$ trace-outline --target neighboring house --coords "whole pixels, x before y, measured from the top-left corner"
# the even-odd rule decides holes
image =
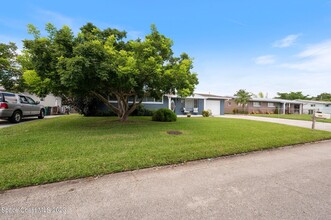
[[[156,110],[162,108],[167,108],[173,110],[177,115],[181,115],[192,114],[201,115],[203,110],[210,110],[212,113],[212,115],[224,115],[224,103],[227,98],[222,96],[207,94],[196,93],[191,96],[183,98],[176,95],[164,95],[161,99],[157,100],[153,98],[148,98],[148,97],[143,100],[142,105],[147,109],[152,110]],[[118,102],[115,100],[110,100],[110,102],[115,104]],[[105,109],[104,106],[100,108]]]
[[[61,107],[62,105],[62,101],[61,97],[58,97],[51,94],[46,96],[45,98],[40,98],[35,95],[25,92],[21,94],[23,94],[32,98],[33,100],[41,102],[40,103],[40,104],[45,106],[46,107],[50,107],[54,108],[57,107]],[[56,110],[52,110],[51,114],[52,113],[54,114],[58,113],[59,110],[57,108]],[[5,90],[1,85],[0,87],[0,91],[5,91]]]
[[[303,103],[303,114],[313,114],[314,110],[316,112],[321,112],[327,114],[331,114],[331,102],[323,101],[304,100],[296,100]]]
[[[50,107],[61,107],[62,105],[62,101],[61,97],[58,97],[51,94],[48,95],[44,98],[39,98],[38,96],[25,92],[21,94],[23,94],[30,97],[36,101],[39,101],[41,105],[47,106]]]
[[[245,106],[245,111],[246,111],[251,114],[251,113],[260,114],[302,114],[303,112],[303,105],[301,101],[287,100],[281,99],[259,98],[251,98],[246,107]],[[243,110],[242,106],[238,105],[235,101],[235,97],[231,96],[228,100],[225,101],[225,113],[234,113],[235,111],[239,111],[239,112]]]

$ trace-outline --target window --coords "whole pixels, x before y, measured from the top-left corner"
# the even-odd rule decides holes
[[[231,102],[228,102],[228,106],[231,106]]]
[[[24,96],[19,96],[20,100],[20,103],[24,104],[28,104],[29,103],[26,97]]]
[[[142,101],[142,103],[148,103],[152,104],[155,103],[160,104],[158,103],[163,103],[163,98],[157,99],[150,97],[144,97]],[[117,103],[117,101],[116,97],[110,96],[108,98],[109,102],[116,103]],[[132,103],[134,99],[132,96],[128,98],[128,103]],[[140,99],[137,99],[137,103],[139,100]]]
[[[330,104],[326,104],[325,107],[330,107]]]
[[[194,108],[198,108],[198,104],[199,106],[198,101],[196,98],[194,101]]]
[[[315,107],[315,104],[311,104],[311,107]]]
[[[4,98],[3,96],[5,102],[13,104],[13,103],[17,103],[17,100],[15,94],[13,94],[3,93]]]
[[[269,102],[268,103],[268,107],[275,107],[275,103]]]
[[[259,102],[253,102],[253,107],[260,107],[261,105],[261,103]]]
[[[36,104],[34,100],[32,98],[28,97],[26,97],[28,101],[29,104]]]

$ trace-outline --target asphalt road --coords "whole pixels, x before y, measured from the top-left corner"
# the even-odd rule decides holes
[[[97,178],[88,178],[32,187],[11,190],[0,193],[0,219],[116,219],[281,219],[331,219],[331,140],[317,143],[266,151],[257,152],[244,155],[192,162],[182,165],[147,169],[108,175]]]
[[[260,117],[248,115],[234,115],[228,114],[230,115],[223,115],[218,117],[230,118],[243,119],[268,122],[283,124],[294,126],[302,127],[306,128],[310,128],[312,127],[312,123],[311,121],[295,120],[286,119],[276,118]],[[320,130],[330,131],[331,133],[331,123],[316,122],[315,125],[315,129]]]

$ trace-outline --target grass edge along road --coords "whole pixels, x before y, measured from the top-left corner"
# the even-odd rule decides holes
[[[85,117],[77,115],[72,115],[46,120],[38,120],[15,126],[1,129],[0,162],[0,190],[60,181],[77,178],[107,174],[111,173],[172,164],[201,159],[210,158],[278,147],[327,139],[331,139],[331,132],[313,130],[278,124],[238,119],[216,118],[178,118],[177,122],[168,123],[151,121],[151,117],[131,117],[128,122],[120,123],[115,117]],[[181,131],[181,135],[173,135],[166,133],[170,131]]]
[[[312,121],[312,115],[303,114],[299,115],[301,114],[250,114],[249,116],[266,117],[273,118],[288,119],[295,120]],[[316,121],[318,122],[331,123],[331,119],[321,119],[317,118]]]

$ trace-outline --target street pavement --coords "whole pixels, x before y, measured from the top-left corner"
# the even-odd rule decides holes
[[[276,118],[260,117],[248,115],[231,115],[225,114],[227,115],[217,116],[219,117],[228,118],[243,119],[268,122],[283,124],[294,126],[302,127],[307,128],[312,128],[312,122],[310,121],[296,120],[286,119]],[[330,131],[331,133],[331,123],[316,122],[315,125],[315,129],[320,130]]]
[[[87,178],[0,192],[0,219],[145,219],[260,219],[331,219],[331,141],[325,141],[317,143],[308,144],[221,158],[190,162],[182,165],[153,168],[96,177]]]

